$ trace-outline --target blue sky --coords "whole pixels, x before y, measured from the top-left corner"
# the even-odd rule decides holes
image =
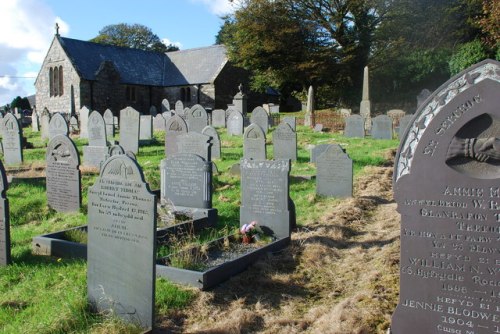
[[[139,23],[148,27],[165,42],[177,45],[182,49],[186,49],[211,45],[215,43],[215,37],[222,23],[221,16],[234,10],[234,3],[228,0],[76,0],[0,0],[0,106],[10,102],[17,96],[33,95],[35,91],[33,84],[55,32],[54,26],[58,21],[61,36],[83,40],[88,40],[98,35],[99,30],[107,25],[121,23]]]

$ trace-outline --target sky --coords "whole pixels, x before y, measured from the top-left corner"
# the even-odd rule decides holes
[[[27,0],[0,0],[0,106],[10,103],[17,96],[24,97],[35,93],[34,82],[55,33],[55,22],[59,25],[60,36],[82,40],[88,40],[97,36],[100,30],[107,25],[122,23],[146,25],[155,34],[167,44],[177,45],[181,50],[212,45],[223,21],[220,17],[233,11],[235,7],[235,1],[224,0]]]

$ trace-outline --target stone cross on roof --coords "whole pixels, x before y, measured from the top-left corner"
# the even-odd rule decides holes
[[[56,36],[59,36],[59,26],[57,22],[55,24]]]

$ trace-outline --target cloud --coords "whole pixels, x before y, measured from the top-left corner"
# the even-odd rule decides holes
[[[168,46],[168,45],[172,44],[171,45],[177,46],[180,49],[182,49],[182,43],[180,42],[172,42],[170,39],[166,38],[162,38],[161,40],[164,44]]]
[[[54,26],[57,21],[60,27],[59,33],[65,36],[69,31],[69,25],[54,14],[50,7],[42,0],[0,0],[0,20],[1,24],[0,35],[0,62],[4,65],[0,67],[0,106],[10,102],[17,96],[23,96],[34,93],[34,78],[25,78],[29,76],[37,76],[31,74],[26,76],[26,72],[37,73],[49,47],[55,31]]]
[[[190,0],[193,2],[197,3],[201,3],[208,7],[211,12],[217,15],[224,15],[229,14],[235,11],[235,10],[241,2],[241,0]]]

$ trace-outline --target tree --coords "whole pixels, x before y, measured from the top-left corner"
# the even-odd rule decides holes
[[[17,96],[17,97],[13,99],[10,105],[10,107],[13,111],[16,107],[20,110],[31,109],[31,106],[27,97],[22,98],[19,96]]]
[[[99,31],[99,35],[90,40],[92,42],[132,48],[142,49],[147,51],[166,52],[179,50],[179,48],[171,44],[165,45],[157,35],[152,32],[150,28],[140,24],[133,24],[119,23],[121,24],[109,25]]]

